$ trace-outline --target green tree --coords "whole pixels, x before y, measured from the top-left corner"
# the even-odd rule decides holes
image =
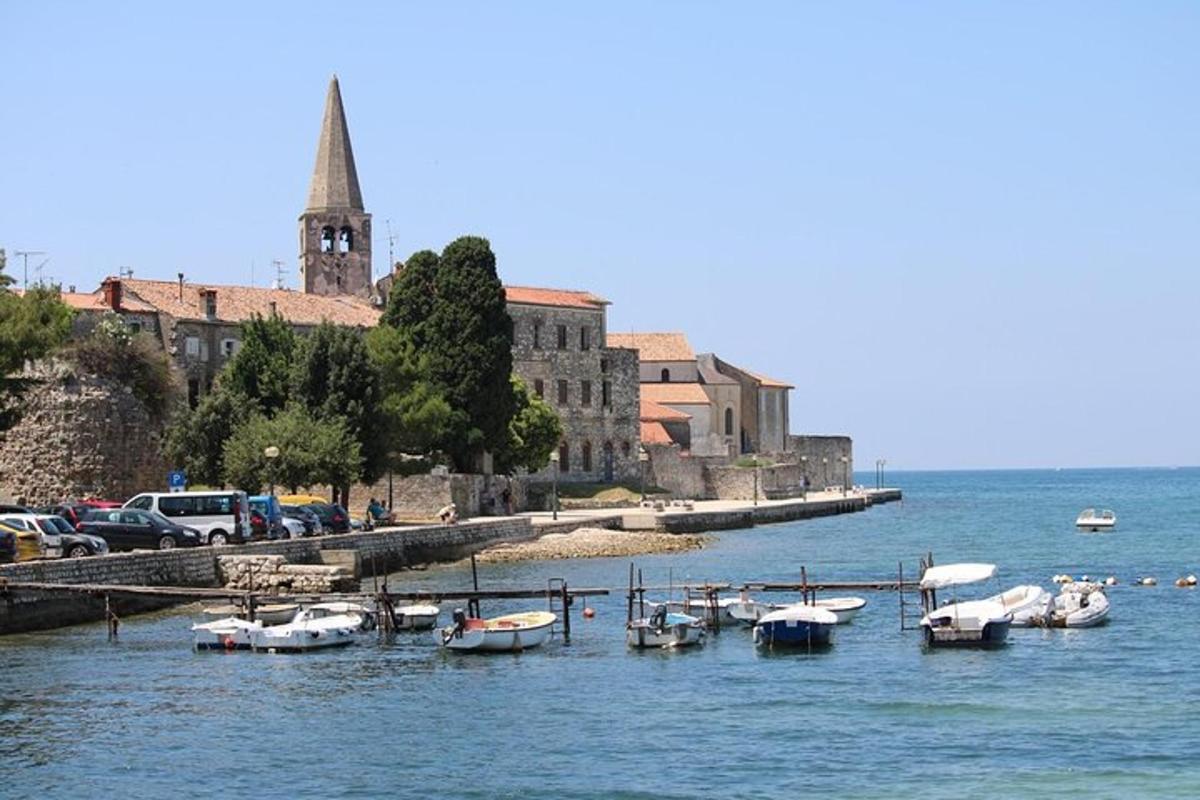
[[[29,382],[18,374],[26,364],[44,357],[60,347],[70,334],[73,311],[63,303],[58,288],[37,286],[20,295],[7,289],[12,279],[0,270],[0,431],[9,429],[19,418],[21,410],[19,400],[21,393],[29,386]]]
[[[361,476],[368,483],[376,480],[386,471],[387,445],[379,403],[380,397],[378,372],[361,333],[350,329],[338,327],[327,322],[322,324],[300,343],[296,350],[292,384],[294,397],[305,405],[311,413],[320,418],[340,420],[348,432],[358,443],[363,458]],[[344,491],[348,491],[348,484],[336,484]]]
[[[296,491],[302,486],[321,484],[343,486],[356,480],[360,476],[361,458],[358,443],[340,420],[318,418],[299,403],[291,403],[271,419],[260,413],[253,413],[234,429],[224,448],[224,479],[228,484],[256,493],[272,482]],[[277,447],[280,453],[275,459],[268,459],[265,454],[267,447]]]
[[[513,414],[515,401],[511,386],[513,325],[506,308],[504,289],[497,274],[495,257],[486,238],[468,236],[459,238],[446,247],[436,269],[433,306],[428,318],[417,329],[416,346],[427,355],[431,381],[444,395],[452,410],[441,449],[450,455],[459,471],[475,470],[483,450],[497,452],[507,445],[509,423]]]
[[[266,317],[256,314],[241,325],[241,346],[222,372],[222,381],[231,392],[253,401],[263,413],[269,416],[282,409],[290,396],[289,382],[292,376],[292,364],[297,344],[297,338],[290,324],[276,314]]]
[[[423,347],[427,342],[424,326],[433,313],[436,279],[439,263],[439,255],[427,249],[413,254],[397,273],[388,300],[388,305],[381,318],[381,324],[403,329],[418,348]]]
[[[507,445],[495,453],[495,467],[497,472],[510,473],[517,468],[524,468],[532,472],[544,468],[549,462],[550,454],[560,443],[563,433],[561,421],[556,412],[543,400],[528,390],[524,383],[514,375],[511,379],[511,389],[514,396],[515,412],[509,424]]]
[[[219,385],[216,389],[201,398],[195,409],[186,409],[172,420],[167,432],[165,451],[174,465],[184,469],[190,483],[209,485],[225,485],[224,450],[233,432],[256,408],[250,401]]]
[[[430,456],[444,436],[451,414],[451,409],[443,396],[429,380],[427,360],[421,357],[416,347],[405,333],[389,325],[382,325],[368,332],[366,342],[369,354],[379,376],[381,426],[388,455],[398,458],[402,454]],[[393,460],[388,466],[403,473],[403,461]]]

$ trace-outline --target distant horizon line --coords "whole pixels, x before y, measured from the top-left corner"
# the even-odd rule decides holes
[[[1018,472],[1041,471],[1049,472],[1066,471],[1105,471],[1128,470],[1162,470],[1167,471],[1200,468],[1200,464],[1181,464],[1177,465],[1070,466],[1047,467],[1043,466],[1001,467],[935,467],[917,468],[885,467],[885,474],[892,473],[944,472]],[[871,472],[870,468],[856,468],[855,472]]]

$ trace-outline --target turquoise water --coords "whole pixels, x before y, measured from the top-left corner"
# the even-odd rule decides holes
[[[890,476],[906,500],[858,514],[723,533],[702,552],[636,559],[648,580],[796,580],[803,564],[813,579],[886,578],[931,550],[938,563],[984,559],[1001,565],[997,589],[1066,572],[1119,577],[1108,627],[1078,631],[1013,630],[1008,647],[996,652],[924,652],[917,632],[900,632],[896,595],[869,593],[870,605],[826,653],[757,653],[745,631],[724,631],[701,650],[629,653],[623,645],[624,597],[595,598],[596,620],[575,619],[574,640],[519,655],[467,656],[440,652],[426,634],[305,657],[191,652],[188,616],[177,612],[129,619],[117,644],[107,643],[101,625],[0,640],[2,797],[89,796],[576,798],[794,797],[807,792],[830,797],[1009,797],[1081,792],[1090,797],[1180,797],[1200,794],[1200,652],[1197,618],[1200,593],[1171,586],[1175,578],[1200,569],[1196,545],[1200,469],[912,473]],[[576,586],[624,586],[628,560],[590,560],[480,567],[483,585],[538,585],[559,574]],[[1120,527],[1110,534],[1078,534],[1071,523],[1083,507],[1114,507]],[[469,571],[443,568],[394,576],[395,586],[465,586]],[[492,602],[483,611],[495,614],[541,604]],[[1138,575],[1157,575],[1158,588],[1129,586]]]

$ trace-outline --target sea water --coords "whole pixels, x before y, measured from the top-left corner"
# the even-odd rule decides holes
[[[294,656],[192,652],[189,614],[177,611],[128,619],[112,644],[99,624],[0,640],[0,797],[117,797],[665,798],[860,797],[1180,797],[1200,795],[1200,590],[1175,588],[1175,578],[1199,570],[1200,469],[911,473],[888,475],[906,499],[862,513],[719,533],[703,551],[635,558],[648,584],[799,580],[802,565],[811,580],[892,580],[901,561],[911,576],[921,555],[931,551],[936,562],[987,561],[1000,565],[991,593],[1021,583],[1050,584],[1054,573],[1116,578],[1109,625],[1089,630],[1012,630],[1008,646],[996,651],[925,651],[918,631],[901,631],[898,596],[890,592],[866,592],[869,605],[826,652],[757,651],[746,630],[723,630],[700,649],[630,652],[623,640],[628,559],[599,559],[480,566],[482,586],[541,586],[552,576],[576,586],[612,587],[613,595],[586,600],[597,616],[585,621],[577,600],[570,646],[556,638],[538,651],[487,656],[442,652],[428,633],[371,639],[345,650]],[[459,565],[391,576],[397,589],[469,586],[470,572]],[[1120,521],[1112,533],[1078,533],[1072,521],[1087,506],[1114,508]],[[542,602],[484,602],[485,615],[545,607]],[[1145,574],[1159,578],[1157,588],[1133,586]]]

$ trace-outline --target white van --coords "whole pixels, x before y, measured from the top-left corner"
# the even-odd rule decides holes
[[[125,503],[123,507],[156,512],[176,524],[192,528],[200,532],[201,542],[217,546],[232,543],[250,542],[252,535],[248,497],[244,491],[220,491],[161,493],[145,493],[137,495]]]

